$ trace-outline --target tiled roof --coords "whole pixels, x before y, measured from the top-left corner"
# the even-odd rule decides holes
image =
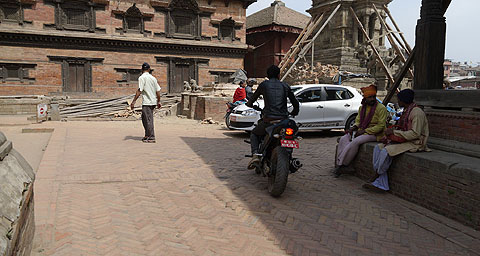
[[[285,6],[285,3],[279,0],[275,0],[270,7],[266,8],[255,13],[247,17],[246,25],[247,29],[255,28],[270,25],[280,25],[293,27],[302,29],[309,23],[310,17],[289,8]]]

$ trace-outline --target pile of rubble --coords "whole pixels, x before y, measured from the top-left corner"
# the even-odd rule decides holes
[[[285,79],[284,81],[291,85],[302,84],[332,83],[333,78],[340,72],[338,66],[330,65],[323,65],[319,62],[316,62],[312,69],[312,65],[308,63],[299,64],[294,67],[290,73]]]

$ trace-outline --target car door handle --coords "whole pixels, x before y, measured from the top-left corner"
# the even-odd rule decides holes
[[[317,109],[325,108],[321,105],[320,105],[316,107],[318,108]]]
[[[350,107],[352,105],[348,104],[343,105],[346,107]]]

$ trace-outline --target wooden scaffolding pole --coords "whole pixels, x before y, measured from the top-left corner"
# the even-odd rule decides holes
[[[300,59],[305,59],[305,55],[311,48],[316,39],[321,33],[325,28],[333,17],[341,7],[341,4],[338,4],[337,6],[327,19],[322,26],[311,40],[309,40],[308,44],[304,46],[298,55],[298,56],[295,61],[290,67],[288,71],[284,74],[281,80],[282,81],[284,80],[293,69]]]
[[[324,14],[323,14],[319,16],[315,16],[315,18],[312,18],[308,25],[302,32],[294,44],[287,53],[285,57],[282,60],[279,66],[281,71],[282,73],[286,67],[287,67],[289,62],[294,58],[296,58],[296,56],[301,50],[302,46],[306,43],[307,43],[307,40],[314,31],[315,29],[323,19]],[[313,22],[311,21],[314,20]]]
[[[383,18],[380,13],[375,4],[372,4],[377,15],[378,16],[382,26],[386,29],[387,33],[387,35],[386,33],[387,38],[397,54],[400,58],[400,60],[404,63],[406,63],[406,59],[402,52],[398,46],[395,42],[392,36],[392,33],[388,33],[391,32],[391,31]],[[410,69],[408,69],[408,71],[412,78],[413,78],[414,75],[412,70]]]
[[[352,14],[358,26],[361,30],[364,35],[364,36],[371,47],[374,53],[378,60],[381,64],[385,71],[390,84],[394,85],[394,80],[392,75],[390,71],[381,57],[378,51],[373,43],[370,39],[368,34],[365,29],[363,25],[360,21],[358,17],[352,7],[350,7],[350,11]]]
[[[400,31],[400,29],[396,22],[395,21],[392,14],[390,12],[386,5],[383,5],[384,9],[387,14],[392,22],[392,23],[397,31]],[[403,34],[404,33],[400,33],[400,37],[402,38],[404,44],[405,44],[407,52],[410,54],[412,53],[412,50],[406,39]],[[399,42],[398,38],[397,39]]]

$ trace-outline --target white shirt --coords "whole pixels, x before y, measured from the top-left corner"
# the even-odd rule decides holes
[[[141,105],[157,105],[157,99],[156,92],[161,90],[160,86],[158,84],[157,79],[148,72],[144,72],[138,79],[139,83],[139,90],[140,90],[142,94],[143,104]]]

